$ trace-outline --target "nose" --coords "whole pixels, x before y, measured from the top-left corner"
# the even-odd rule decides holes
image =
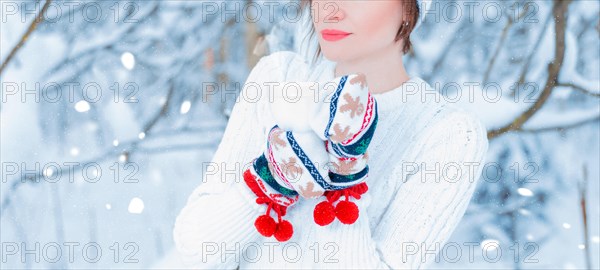
[[[322,8],[321,7],[322,13],[323,11],[325,15],[324,18],[324,22],[337,22],[343,20],[346,16],[343,5],[344,0],[340,1],[323,1],[321,2]]]

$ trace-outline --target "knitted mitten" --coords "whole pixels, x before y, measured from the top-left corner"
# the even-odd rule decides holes
[[[328,159],[327,153],[324,149],[324,143],[312,131],[306,132],[299,132],[285,131],[276,125],[271,128],[268,134],[267,144],[264,153],[253,161],[253,165],[244,172],[245,183],[256,196],[256,203],[268,205],[266,212],[255,220],[254,224],[258,232],[265,237],[275,236],[277,240],[282,242],[290,239],[293,234],[293,225],[288,221],[281,218],[286,215],[288,207],[297,202],[300,196],[307,198],[314,198],[322,195],[325,190],[316,182],[325,180],[322,175],[327,175],[326,163]],[[277,221],[271,217],[271,209],[276,213]]]
[[[318,104],[312,117],[311,127],[326,143],[326,149],[328,153],[330,165],[328,175],[333,187],[328,189],[324,194],[327,200],[316,205],[313,215],[315,223],[324,226],[329,224],[337,218],[344,224],[353,224],[359,216],[359,210],[355,203],[350,201],[350,196],[357,200],[369,189],[365,181],[368,174],[367,162],[368,158],[367,149],[374,134],[378,120],[377,103],[368,90],[365,77],[361,74],[354,74],[336,78],[323,87],[324,98],[325,102]],[[343,197],[345,200],[338,202],[334,207],[334,203]]]
[[[366,151],[376,128],[378,117],[376,101],[370,93],[366,84],[366,77],[362,74],[354,74],[339,77],[322,86],[324,102],[317,104],[318,108],[314,110],[314,114],[311,118],[311,127],[321,139],[331,141],[330,149],[340,157],[355,157],[364,154]]]
[[[352,224],[358,217],[358,209],[354,203],[349,200],[350,195],[357,199],[368,190],[365,181],[368,171],[366,153],[355,158],[349,158],[339,157],[327,150],[329,143],[323,141],[311,131],[305,132],[286,131],[275,125],[268,134],[267,149],[262,155],[253,161],[253,166],[244,172],[244,178],[248,186],[257,196],[257,203],[264,203],[269,206],[265,214],[258,217],[255,222],[255,227],[260,234],[266,237],[274,236],[277,240],[282,242],[290,239],[293,233],[293,226],[289,221],[281,219],[286,214],[289,207],[298,201],[300,196],[306,199],[316,198],[325,195],[327,200],[319,205],[315,210],[315,222],[322,226],[329,224],[337,217],[343,224]],[[276,222],[270,214],[270,210],[274,210],[277,216]],[[341,196],[345,196],[345,200],[333,205]]]
[[[293,235],[293,226],[281,217],[285,216],[288,207],[298,201],[298,195],[309,199],[325,195],[327,200],[317,205],[314,211],[314,221],[321,226],[329,224],[337,217],[343,224],[353,224],[358,217],[358,206],[350,201],[350,197],[357,199],[369,189],[365,182],[368,172],[366,151],[376,128],[377,120],[377,106],[375,100],[368,91],[364,75],[340,76],[325,86],[336,86],[334,91],[323,90],[324,98],[310,109],[310,131],[285,131],[275,124],[268,133],[267,148],[263,154],[253,162],[253,166],[244,172],[244,178],[248,186],[258,198],[256,202],[268,204],[267,212],[255,220],[255,228],[264,236],[269,237],[274,235],[278,241],[287,241]],[[270,215],[270,209],[276,210],[277,222]],[[295,117],[283,117],[289,121]],[[334,206],[335,201],[345,199]],[[274,120],[267,117],[267,123]],[[286,110],[277,110],[280,114]]]

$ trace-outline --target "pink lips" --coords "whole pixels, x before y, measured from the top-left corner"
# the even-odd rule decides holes
[[[321,31],[322,38],[328,41],[337,41],[342,39],[350,35],[351,33],[346,32],[338,30],[332,29],[326,29]]]

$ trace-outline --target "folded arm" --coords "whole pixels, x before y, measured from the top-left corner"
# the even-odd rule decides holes
[[[277,52],[261,58],[251,71],[236,101],[222,139],[211,161],[207,167],[202,182],[193,192],[188,199],[188,203],[202,194],[209,193],[219,193],[225,190],[234,182],[241,182],[241,174],[245,166],[261,153],[266,137],[266,132],[264,122],[264,107],[267,91],[264,87],[265,83],[281,80],[283,67],[290,56],[281,52]]]
[[[203,216],[199,211],[204,208],[210,194],[221,194],[232,189],[233,185],[244,185],[242,175],[243,170],[248,167],[254,158],[260,154],[263,149],[265,138],[261,113],[264,104],[262,89],[258,88],[256,84],[260,85],[264,82],[279,80],[272,71],[282,68],[279,64],[283,61],[280,54],[272,54],[261,59],[250,73],[237,99],[223,136],[217,150],[210,163],[203,167],[204,171],[201,182],[191,193],[188,197],[185,205],[175,220],[173,235],[175,245],[180,254],[183,261],[188,265],[193,265],[197,267],[217,267],[201,261],[202,249],[201,242],[196,239],[202,235],[193,229],[197,224],[209,226],[207,216]],[[218,266],[232,268],[236,267],[228,263]],[[256,94],[262,95],[256,98]]]
[[[392,177],[402,181],[396,189],[396,193],[384,214],[378,226],[374,231],[373,239],[377,243],[378,254],[388,266],[394,269],[404,268],[417,269],[435,261],[435,256],[431,254],[432,250],[440,251],[447,241],[465,213],[482,171],[488,146],[488,142],[485,128],[478,120],[463,112],[458,111],[451,113],[427,132],[404,159],[411,162],[401,162],[392,170]]]

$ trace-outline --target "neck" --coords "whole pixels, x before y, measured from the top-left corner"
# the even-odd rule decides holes
[[[372,54],[366,57],[337,62],[335,69],[335,78],[346,74],[361,73],[365,74],[368,84],[369,91],[373,94],[383,93],[397,88],[410,79],[410,77],[403,66],[402,53],[397,46],[391,46],[389,49],[383,50],[375,54]]]

